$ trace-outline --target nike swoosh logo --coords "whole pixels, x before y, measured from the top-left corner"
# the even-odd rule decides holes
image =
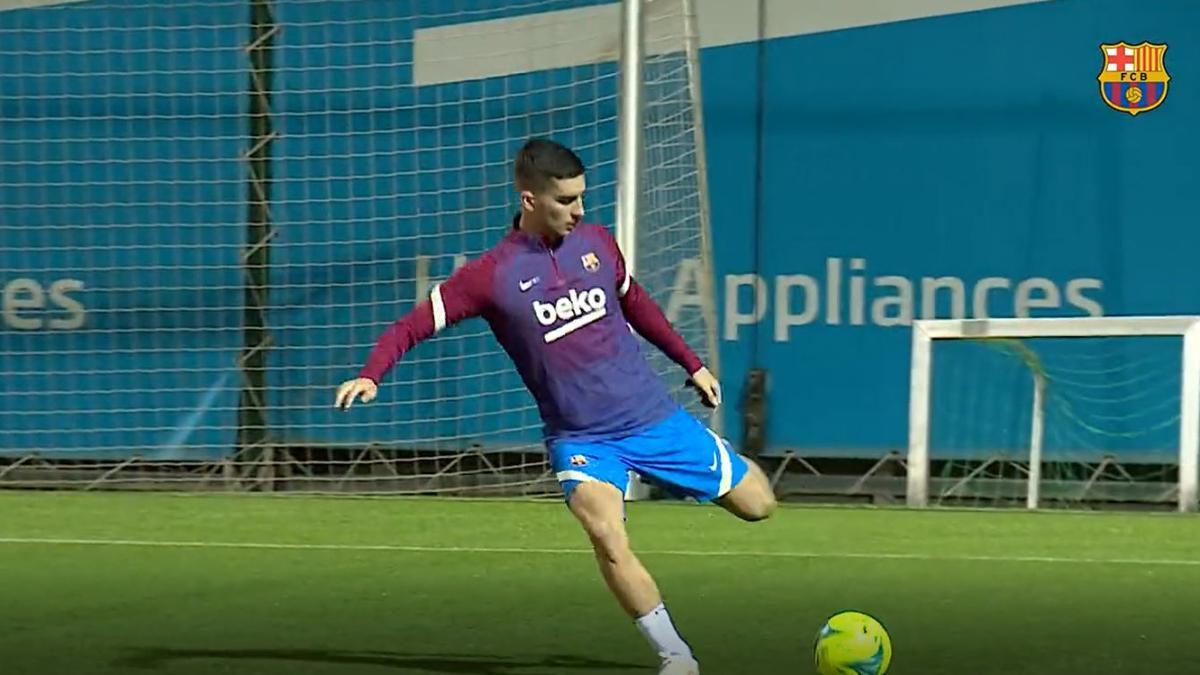
[[[718,463],[718,457],[716,453],[714,453],[714,456],[713,463],[709,468],[710,471],[715,471],[717,467]]]
[[[529,290],[534,285],[540,280],[536,277],[528,280],[523,280],[519,281],[519,287],[520,291],[524,292]]]

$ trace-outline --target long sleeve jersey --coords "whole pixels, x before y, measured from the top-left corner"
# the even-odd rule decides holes
[[[482,316],[513,363],[538,406],[547,440],[566,437],[589,438],[618,437],[655,423],[669,416],[678,407],[647,361],[631,328],[693,375],[703,364],[686,344],[643,288],[626,273],[624,259],[616,241],[602,225],[581,224],[554,245],[514,227],[501,241],[483,255],[465,264],[381,335],[359,375],[378,382],[406,351],[443,329],[469,317]]]

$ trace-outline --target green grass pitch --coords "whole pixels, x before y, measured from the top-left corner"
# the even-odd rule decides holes
[[[0,673],[195,675],[213,673],[298,674],[479,673],[492,675],[623,674],[655,672],[655,658],[601,583],[584,536],[560,502],[84,493],[3,492],[0,496]],[[893,638],[895,675],[1136,674],[1196,672],[1194,637],[1200,634],[1200,519],[1172,514],[1089,514],[784,507],[769,521],[748,525],[711,506],[635,502],[628,507],[631,536],[707,674],[811,674],[811,640],[825,616],[852,607],[884,620]]]

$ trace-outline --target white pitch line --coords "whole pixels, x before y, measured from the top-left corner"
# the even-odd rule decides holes
[[[466,547],[446,546],[290,543],[188,541],[0,537],[0,545],[113,546],[174,548],[361,551],[436,553],[591,555],[593,550],[525,547]],[[1199,559],[1148,559],[1039,556],[948,555],[914,553],[855,552],[746,551],[642,550],[637,554],[695,557],[751,557],[805,559],[887,560],[965,562],[1118,565],[1143,565],[1200,567]]]

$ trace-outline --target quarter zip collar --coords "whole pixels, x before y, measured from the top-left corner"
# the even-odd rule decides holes
[[[512,218],[512,227],[507,237],[513,241],[535,250],[544,251],[548,252],[552,255],[562,244],[565,236],[556,243],[550,243],[543,237],[526,232],[520,229],[520,214],[518,213]]]

